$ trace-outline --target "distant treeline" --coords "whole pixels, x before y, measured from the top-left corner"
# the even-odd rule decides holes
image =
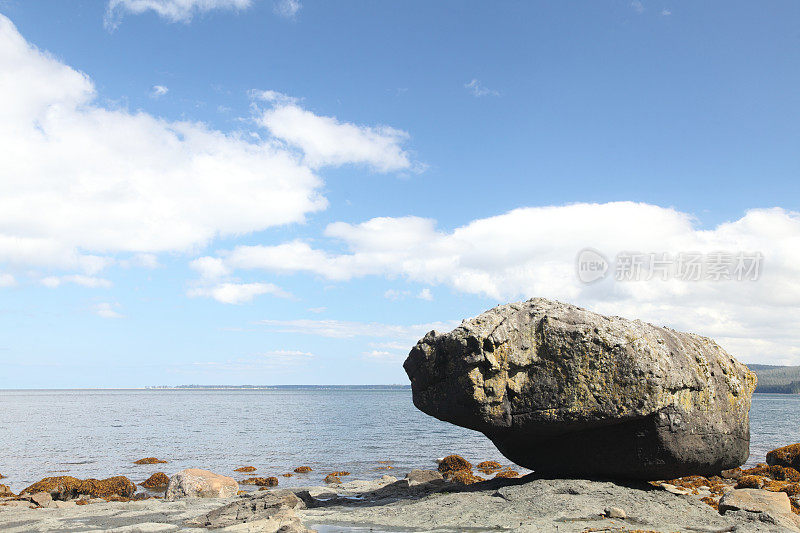
[[[262,385],[202,385],[191,384],[187,385],[168,386],[166,385],[160,386],[149,386],[144,388],[149,389],[189,389],[212,390],[388,390],[395,390],[410,389],[410,385],[398,385],[394,384],[386,385],[274,385],[270,386]]]
[[[800,366],[781,366],[769,365],[751,364],[747,366],[758,375],[758,384],[755,390],[756,393],[771,393],[794,394],[800,394]]]

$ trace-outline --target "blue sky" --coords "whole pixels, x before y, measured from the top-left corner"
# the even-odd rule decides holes
[[[800,8],[795,2],[333,2],[250,0],[5,1],[0,3],[0,52],[0,130],[0,265],[0,387],[91,387],[199,383],[404,383],[402,361],[415,340],[431,328],[446,330],[496,304],[540,295],[709,335],[744,362],[800,363],[800,218],[798,205]],[[757,280],[660,280],[580,282],[575,272],[575,255],[590,246],[611,259],[621,252],[667,253],[728,251],[763,254],[763,269]]]

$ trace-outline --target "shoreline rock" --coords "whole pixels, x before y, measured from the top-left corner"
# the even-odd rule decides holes
[[[149,489],[166,489],[169,482],[169,477],[163,472],[157,472],[152,475],[146,480],[140,484],[140,486]]]
[[[92,498],[88,507],[77,506],[79,502],[52,502],[59,509],[31,509],[29,501],[0,501],[0,530],[15,532],[14,524],[25,524],[26,530],[70,531],[78,520],[85,527],[108,531],[176,531],[186,527],[221,528],[231,532],[306,533],[316,524],[354,526],[386,531],[475,530],[500,530],[527,533],[546,531],[577,533],[589,530],[610,531],[634,530],[669,533],[677,531],[729,531],[774,533],[798,530],[788,522],[785,500],[774,508],[767,505],[759,512],[754,505],[725,502],[723,515],[701,500],[701,493],[680,495],[640,482],[545,478],[533,474],[517,479],[496,479],[468,485],[461,485],[443,480],[439,471],[412,471],[402,480],[387,476],[371,481],[355,480],[341,485],[288,489],[272,489],[230,498],[191,498],[173,501],[155,499],[114,503]],[[762,498],[763,489],[751,499],[769,502],[784,496]]]
[[[247,485],[254,485],[262,487],[271,487],[279,485],[279,480],[275,477],[266,477],[268,478],[260,477],[253,477],[242,480],[241,483]]]
[[[69,476],[47,477],[22,490],[19,495],[30,495],[42,492],[48,493],[53,499],[63,501],[75,499],[81,496],[89,496],[95,498],[108,498],[114,496],[125,498],[132,498],[137,486],[125,476],[115,476],[101,480],[91,478],[82,480]]]
[[[181,471],[172,476],[169,481],[165,494],[165,500],[170,501],[186,498],[225,498],[237,496],[239,489],[239,485],[233,478],[221,475],[203,469],[190,468]]]
[[[593,476],[650,480],[678,477],[691,474],[709,475],[744,464],[749,454],[749,409],[756,376],[710,339],[619,317],[603,316],[568,304],[537,298],[528,301],[499,306],[463,323],[450,333],[429,332],[411,351],[403,366],[411,381],[414,405],[425,413],[448,422],[484,433],[513,463],[554,476]]]
[[[167,463],[167,461],[166,460],[162,460],[154,457],[146,457],[148,458],[144,458],[134,461],[134,464],[139,465],[145,465],[154,464]]]

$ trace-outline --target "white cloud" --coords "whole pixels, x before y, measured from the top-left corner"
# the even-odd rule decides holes
[[[285,18],[294,18],[302,6],[299,0],[276,0],[274,6],[274,10],[276,14]]]
[[[78,285],[88,288],[109,288],[113,285],[111,281],[99,277],[76,274],[75,275],[55,276],[49,276],[41,279],[40,283],[46,287],[51,288],[56,288],[66,283]]]
[[[0,273],[0,288],[6,288],[16,286],[17,282],[14,276],[10,274],[4,273]]]
[[[143,268],[154,269],[159,267],[158,257],[154,254],[142,253],[140,254],[136,254],[130,262],[130,264],[134,266],[138,266]]]
[[[391,339],[395,346],[401,342],[410,349],[416,342],[420,338],[431,330],[448,331],[456,326],[457,322],[438,322],[406,326],[401,325],[333,320],[315,320],[307,319],[283,320],[265,319],[257,323],[280,332],[288,333],[319,336],[333,338],[346,338],[367,337]]]
[[[663,8],[660,14],[663,16],[670,16],[672,13],[669,9]]]
[[[409,137],[406,132],[386,126],[371,127],[338,121],[336,118],[316,115],[300,107],[295,100],[274,91],[253,92],[253,95],[271,103],[273,107],[261,111],[258,123],[269,130],[273,136],[284,141],[290,146],[302,150],[305,155],[304,162],[313,168],[329,165],[339,165],[347,163],[363,163],[380,172],[388,172],[412,169],[412,163],[409,155],[401,146]]]
[[[393,289],[385,290],[384,298],[395,301],[404,298],[408,295],[408,291],[402,291]]]
[[[476,79],[472,79],[471,81],[464,84],[464,87],[469,90],[472,95],[476,97],[493,96],[498,96],[500,95],[498,91],[488,88],[482,85],[480,81]]]
[[[644,12],[644,6],[642,2],[638,0],[635,0],[630,3],[631,8],[636,12],[640,14]]]
[[[190,267],[200,273],[201,277],[205,279],[212,280],[224,277],[230,274],[230,270],[221,259],[212,257],[202,257],[191,261]]]
[[[418,293],[417,298],[428,301],[432,301],[433,300],[433,296],[431,290],[428,288],[424,288]]]
[[[298,350],[288,350],[283,349],[279,350],[274,350],[258,354],[265,357],[310,357],[314,355],[312,353]]]
[[[221,361],[197,361],[192,363],[172,365],[172,372],[194,372],[201,370],[218,377],[222,373],[237,373],[251,377],[243,379],[252,379],[253,374],[262,371],[289,371],[306,365],[314,359],[315,355],[309,352],[297,350],[278,349]]]
[[[150,96],[153,98],[158,98],[167,94],[170,90],[165,86],[160,85],[156,85],[151,88]]]
[[[97,304],[93,306],[93,312],[97,315],[103,318],[111,319],[115,319],[124,318],[124,315],[121,314],[115,309],[119,307],[118,303],[110,304],[112,303],[103,302]]]
[[[475,220],[451,231],[438,230],[433,220],[412,217],[372,219],[360,224],[334,223],[325,229],[331,248],[347,250],[334,253],[299,240],[274,246],[241,246],[218,255],[230,269],[260,269],[277,273],[305,272],[336,281],[374,275],[433,286],[444,285],[463,293],[485,296],[499,303],[535,296],[543,296],[585,305],[602,312],[639,318],[713,336],[737,354],[750,360],[800,363],[800,214],[776,208],[749,210],[742,218],[707,229],[700,228],[691,214],[642,203],[618,202],[603,204],[581,204],[517,209],[494,217]],[[764,257],[763,273],[759,281],[666,281],[616,282],[610,278],[591,286],[580,282],[575,271],[576,254],[585,247],[593,247],[612,259],[622,251],[665,253],[730,251],[761,252]],[[342,333],[342,325],[332,324],[332,332]],[[304,326],[324,329],[325,322]]]
[[[322,313],[327,310],[327,307],[322,306],[320,307],[313,307],[308,309],[309,312],[316,314],[318,314]]]
[[[370,359],[374,360],[391,362],[403,360],[408,353],[394,353],[382,350],[370,350],[372,351],[363,352],[363,355]]]
[[[195,15],[204,13],[214,10],[242,10],[252,6],[253,0],[109,0],[104,21],[107,28],[112,29],[118,26],[124,14],[140,14],[151,11],[171,22],[189,22]]]
[[[249,302],[253,300],[255,296],[266,294],[270,294],[274,296],[287,298],[292,296],[272,283],[231,283],[227,282],[208,287],[199,287],[193,288],[186,292],[189,297],[210,297],[222,303],[233,304],[239,304]]]
[[[141,112],[101,106],[90,78],[27,43],[9,19],[0,15],[0,144],[5,147],[3,161],[4,178],[0,182],[0,262],[93,275],[114,262],[130,267],[138,257],[155,266],[158,252],[193,252],[219,237],[236,236],[305,220],[307,215],[326,208],[327,202],[320,192],[323,182],[314,172],[317,166],[362,163],[389,170],[408,166],[407,156],[394,141],[406,138],[395,130],[357,126],[307,112],[286,97],[260,116],[272,114],[288,137],[302,139],[290,150],[282,140],[266,135],[249,136],[246,132],[223,133],[196,122],[172,122]],[[127,9],[152,9],[167,16],[223,5],[218,2],[123,2]],[[301,128],[322,126],[328,138],[323,148],[311,148],[304,155],[305,135]],[[288,108],[303,119],[301,125],[276,119]],[[303,162],[304,158],[314,161],[314,169]],[[116,259],[121,254],[135,259]]]

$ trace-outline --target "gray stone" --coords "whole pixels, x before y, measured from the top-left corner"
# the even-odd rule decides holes
[[[617,507],[611,507],[605,509],[604,513],[606,517],[611,518],[624,519],[628,516],[624,510]]]
[[[768,512],[780,514],[791,514],[791,506],[789,498],[787,494],[782,492],[774,492],[757,489],[735,489],[725,493],[722,497],[719,503],[719,509],[722,514],[730,510],[743,510],[751,512]]]
[[[185,469],[172,476],[169,481],[164,497],[168,501],[189,497],[216,498],[229,498],[237,495],[239,488],[238,483],[232,478],[201,469]]]
[[[429,333],[414,347],[403,365],[412,383],[414,405],[433,417],[485,433],[511,461],[539,472],[563,476],[601,476],[646,479],[669,479],[691,474],[710,475],[741,465],[749,455],[749,407],[757,377],[710,339],[638,321],[596,314],[572,305],[537,298],[525,302],[503,305],[464,322],[449,334]]]
[[[410,484],[416,484],[427,483],[435,481],[443,480],[443,477],[441,473],[435,470],[424,470],[414,469],[405,476],[409,483]]]
[[[45,508],[50,507],[54,507],[53,503],[53,499],[50,493],[44,492],[38,492],[30,496],[30,501],[40,507],[44,507]]]
[[[800,532],[800,519],[792,512],[789,498],[787,494],[782,492],[774,492],[757,489],[735,489],[725,493],[720,500],[719,509],[723,515],[731,514],[741,516],[752,520],[779,525],[789,531]]]
[[[289,509],[305,508],[305,500],[313,502],[311,496],[306,492],[295,493],[288,490],[271,490],[257,493],[256,495],[248,496],[212,511],[200,517],[186,521],[186,525],[197,526],[208,528],[222,528],[244,523],[262,521],[272,518],[280,512]]]
[[[299,518],[292,509],[281,509],[269,517],[251,522],[241,523],[222,528],[220,531],[235,533],[313,533],[313,531],[308,529],[303,526]]]

